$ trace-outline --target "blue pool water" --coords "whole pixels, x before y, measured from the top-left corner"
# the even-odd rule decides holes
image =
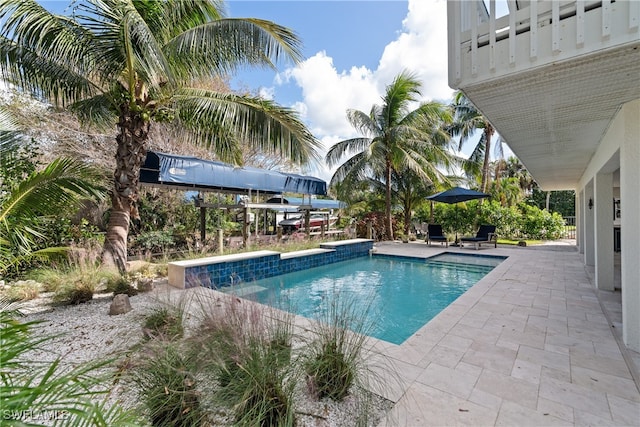
[[[336,297],[350,301],[360,301],[359,308],[365,307],[372,328],[367,334],[398,345],[403,342],[489,272],[505,258],[499,257],[462,255],[446,253],[428,259],[382,256],[364,257],[298,272],[272,277],[251,283],[237,289],[239,296],[290,311],[308,318],[321,318],[321,313],[327,310],[327,304]]]

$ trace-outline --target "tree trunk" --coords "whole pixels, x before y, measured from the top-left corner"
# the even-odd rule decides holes
[[[116,168],[114,174],[114,187],[111,195],[112,201],[112,207],[108,223],[102,257],[103,264],[107,266],[116,266],[121,273],[126,272],[127,252],[127,241],[131,217],[138,218],[137,202],[138,198],[138,188],[140,173],[140,168],[146,156],[146,144],[149,131],[150,123],[142,118],[141,114],[132,112],[127,103],[122,106],[118,127],[116,162]]]
[[[391,162],[387,161],[386,174],[386,183],[385,206],[385,223],[386,233],[390,241],[394,239],[392,226],[391,209],[391,168],[390,163]]]
[[[481,191],[485,193],[487,192],[489,173],[490,156],[491,148],[491,139],[494,132],[492,126],[487,123],[485,130],[485,153],[483,161],[482,178],[481,187]]]
[[[551,191],[547,191],[546,194],[545,210],[550,211],[550,201]]]
[[[404,226],[405,236],[409,237],[411,230],[411,203],[410,201],[406,203],[405,202],[404,211],[404,220],[405,224]]]

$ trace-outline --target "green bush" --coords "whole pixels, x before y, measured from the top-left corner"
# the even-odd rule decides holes
[[[328,307],[315,324],[313,328],[314,338],[305,350],[304,363],[304,368],[310,390],[320,398],[327,397],[336,401],[342,401],[357,383],[362,384],[366,376],[366,367],[363,356],[368,332],[371,326],[367,321],[367,308],[363,309],[362,301],[355,301],[348,297],[335,294],[328,302]]]
[[[524,203],[520,203],[516,206],[507,207],[494,200],[485,200],[481,203],[477,200],[450,205],[438,202],[434,206],[434,223],[441,224],[446,232],[452,234],[457,232],[459,236],[464,235],[473,235],[481,224],[489,224],[496,225],[496,230],[499,237],[518,239],[542,239],[553,240],[561,237],[563,232],[564,220],[558,213],[552,213]],[[422,209],[416,215],[416,219],[426,223],[430,220],[428,210]]]
[[[156,253],[160,253],[164,252],[169,248],[175,246],[173,231],[169,230],[159,230],[155,231],[150,231],[144,232],[135,237],[130,249],[134,252],[138,251]]]
[[[125,294],[129,296],[134,296],[138,294],[138,289],[137,289],[131,285],[128,278],[124,276],[121,276],[109,281],[108,282],[106,288],[107,292],[111,292],[115,295],[120,294]]]
[[[56,290],[53,299],[54,303],[65,305],[75,305],[87,302],[92,300],[95,290],[94,284],[90,282],[84,282],[74,282],[66,284]]]
[[[143,333],[146,339],[157,338],[171,340],[182,337],[184,333],[183,320],[183,309],[178,307],[162,307],[153,309],[145,318],[143,328]]]
[[[281,315],[264,308],[249,304],[243,304],[236,298],[229,298],[213,310],[202,310],[205,314],[195,340],[201,359],[210,361],[208,368],[216,379],[219,386],[215,393],[216,400],[232,409],[237,425],[278,426],[293,426],[295,421],[293,406],[293,391],[295,384],[295,377],[291,370],[291,358],[292,316],[285,314]]]
[[[202,408],[200,394],[197,388],[196,374],[197,368],[196,361],[175,343],[164,341],[156,341],[146,349],[148,353],[141,364],[133,373],[135,381],[139,386],[141,398],[148,411],[148,415],[153,426],[172,427],[188,427],[204,425],[207,417],[206,411]]]

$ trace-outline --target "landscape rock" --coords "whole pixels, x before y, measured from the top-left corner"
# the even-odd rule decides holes
[[[125,294],[116,294],[110,306],[109,315],[117,315],[124,314],[132,310],[131,304],[130,303],[129,296]]]

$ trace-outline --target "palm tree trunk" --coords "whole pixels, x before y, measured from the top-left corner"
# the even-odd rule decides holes
[[[491,148],[491,138],[494,132],[492,126],[487,123],[485,130],[485,150],[483,162],[482,177],[481,187],[481,191],[485,193],[487,192],[489,173],[490,156]]]
[[[409,236],[411,229],[411,216],[412,218],[411,211],[411,202],[410,200],[405,203],[404,208],[404,228],[405,236],[409,237]]]
[[[127,252],[127,241],[131,217],[138,218],[137,202],[138,198],[138,186],[140,174],[140,168],[146,156],[146,145],[150,124],[139,115],[131,111],[128,105],[123,105],[118,126],[116,164],[114,175],[114,188],[112,194],[112,207],[108,223],[102,257],[103,264],[107,266],[116,266],[121,273],[126,272]]]
[[[390,161],[387,161],[386,174],[386,180],[385,209],[385,223],[386,233],[390,241],[394,239],[392,226],[391,209],[391,168]]]

